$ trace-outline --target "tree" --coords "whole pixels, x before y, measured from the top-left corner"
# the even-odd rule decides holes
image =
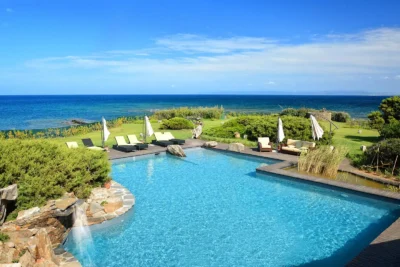
[[[370,119],[369,124],[371,128],[379,130],[382,129],[383,125],[385,124],[385,120],[383,119],[382,114],[380,111],[373,111],[368,115],[369,121]]]
[[[389,122],[390,119],[393,118],[397,120],[400,120],[400,96],[392,96],[394,97],[387,98],[382,101],[379,107],[383,114],[383,119],[386,121],[384,122]]]

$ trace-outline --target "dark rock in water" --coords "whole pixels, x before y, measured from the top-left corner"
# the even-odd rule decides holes
[[[73,119],[72,118],[71,123],[80,125],[87,124],[85,121],[77,119]]]

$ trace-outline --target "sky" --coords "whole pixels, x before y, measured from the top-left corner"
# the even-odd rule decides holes
[[[237,0],[135,1],[42,1],[0,0],[0,95],[64,94],[312,94],[391,95],[400,93],[400,0],[323,0],[283,0],[279,1]]]

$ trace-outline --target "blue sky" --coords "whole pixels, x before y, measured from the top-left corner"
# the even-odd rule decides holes
[[[188,0],[184,1],[37,1],[1,0],[0,8],[0,94],[180,94],[184,93],[257,94],[350,94],[391,95],[400,92],[400,1],[336,0],[294,1],[205,1]]]

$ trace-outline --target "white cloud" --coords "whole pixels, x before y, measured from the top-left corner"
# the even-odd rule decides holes
[[[154,79],[163,77],[173,84],[178,80],[185,79],[189,81],[194,79],[215,81],[217,76],[221,79],[232,81],[241,79],[254,81],[258,80],[260,84],[265,84],[265,75],[284,76],[284,78],[268,81],[267,85],[283,85],[282,81],[288,81],[287,77],[304,77],[303,82],[317,81],[326,84],[326,78],[332,81],[343,80],[343,85],[347,86],[348,81],[366,80],[369,76],[382,77],[389,76],[393,77],[398,72],[400,64],[400,28],[380,28],[349,35],[330,35],[322,36],[301,44],[293,44],[268,38],[252,37],[209,38],[203,36],[182,34],[164,37],[156,40],[153,46],[137,50],[117,50],[98,53],[92,55],[57,57],[31,60],[25,63],[28,67],[43,69],[72,69],[76,70],[93,69],[110,73],[133,74],[148,75]]]
[[[14,11],[12,8],[6,8],[6,12],[11,13]]]

